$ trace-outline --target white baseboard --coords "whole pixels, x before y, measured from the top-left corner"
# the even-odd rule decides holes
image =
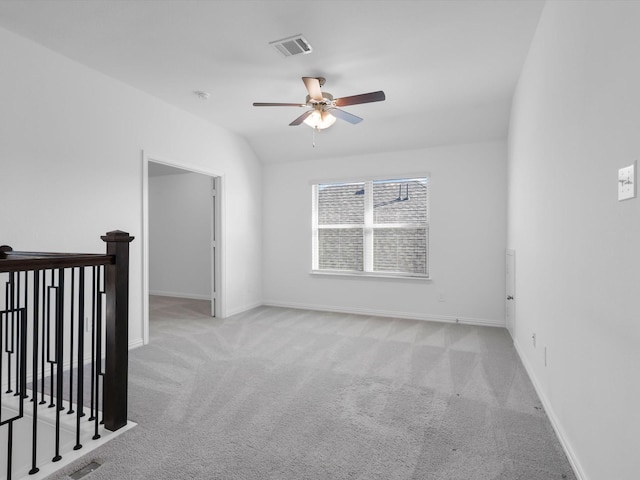
[[[144,345],[143,339],[141,338],[129,342],[129,350],[131,350],[135,349]]]
[[[540,385],[529,362],[525,356],[517,341],[514,340],[514,346],[533,385],[535,390],[539,397],[552,426],[570,463],[575,475],[578,480],[589,480],[579,461],[577,456],[552,407]]]
[[[505,322],[502,320],[486,319],[460,316],[460,317],[404,312],[354,308],[335,307],[324,305],[305,304],[297,303],[272,301],[266,300],[262,305],[298,309],[322,311],[355,314],[372,316],[397,318],[448,323],[457,323],[471,325],[499,327],[505,327]]]
[[[265,304],[262,302],[257,302],[255,303],[246,305],[232,309],[227,309],[225,317],[229,317],[237,314],[242,313],[261,306]]]
[[[178,298],[182,298],[200,300],[210,300],[212,296],[208,295],[194,294],[190,293],[170,292],[150,290],[149,295],[169,297]]]

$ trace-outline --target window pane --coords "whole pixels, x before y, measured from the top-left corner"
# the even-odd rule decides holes
[[[427,228],[406,229],[380,228],[374,230],[373,236],[374,242],[373,269],[379,272],[397,272],[428,275],[427,254]]]
[[[318,229],[318,269],[359,271],[363,271],[363,229]]]
[[[404,223],[427,225],[427,197],[428,191],[426,177],[416,179],[404,179],[373,182],[374,224]]]
[[[340,184],[318,185],[318,225],[364,224],[364,183],[354,183],[350,184]]]

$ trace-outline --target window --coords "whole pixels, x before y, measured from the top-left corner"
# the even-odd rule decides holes
[[[382,180],[370,180],[346,183],[313,184],[313,272],[337,272],[379,275],[429,277],[428,252],[429,220],[428,215],[428,177]]]

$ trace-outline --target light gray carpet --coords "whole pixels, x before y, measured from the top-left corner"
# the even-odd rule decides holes
[[[209,318],[207,302],[151,297],[151,343],[130,353],[130,416],[139,425],[49,478],[61,479],[93,460],[103,465],[85,480],[113,479],[302,480],[354,479],[519,480],[576,479],[505,329],[263,307],[223,320]]]

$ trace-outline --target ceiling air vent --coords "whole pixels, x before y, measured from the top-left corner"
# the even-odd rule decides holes
[[[300,34],[271,42],[268,44],[272,45],[286,57],[301,54],[307,54],[312,52],[312,48],[306,39]]]

